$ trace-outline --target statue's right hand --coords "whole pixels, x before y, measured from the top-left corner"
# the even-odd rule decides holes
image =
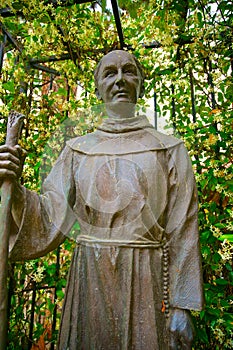
[[[5,179],[17,180],[20,178],[22,171],[24,160],[26,156],[26,151],[22,149],[19,145],[12,147],[6,145],[2,145],[1,147],[0,145],[0,186]]]

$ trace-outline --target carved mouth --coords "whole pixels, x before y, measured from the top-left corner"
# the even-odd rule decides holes
[[[124,90],[120,91],[118,91],[113,95],[116,96],[128,96],[128,92]]]
[[[124,94],[129,92],[125,89],[123,89],[115,91],[115,94],[124,93]]]

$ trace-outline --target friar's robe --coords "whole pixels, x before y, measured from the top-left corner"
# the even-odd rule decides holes
[[[203,301],[197,218],[197,195],[191,163],[182,141],[155,131],[144,116],[122,120],[107,119],[95,132],[69,141],[44,184],[44,194],[40,196],[25,189],[25,207],[22,224],[17,235],[11,238],[11,255],[13,259],[28,259],[40,256],[53,249],[64,240],[76,220],[80,223],[81,234],[76,238],[77,244],[70,269],[61,321],[58,350],[96,349],[122,349],[148,350],[156,349],[165,350],[169,347],[168,343],[167,318],[170,308],[201,310]]]

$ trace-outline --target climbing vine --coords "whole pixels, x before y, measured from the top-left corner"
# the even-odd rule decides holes
[[[150,97],[156,96],[158,117],[167,119],[165,132],[173,133],[183,139],[192,159],[199,193],[199,222],[206,306],[201,312],[192,312],[196,330],[194,349],[232,349],[232,292],[233,274],[232,265],[233,245],[232,225],[233,213],[233,143],[232,139],[233,119],[233,84],[232,79],[233,65],[232,32],[233,7],[232,1],[189,0],[129,1],[119,1],[120,12],[125,44],[136,56],[144,66],[147,75],[145,99],[140,103],[146,106]],[[26,187],[39,192],[41,180],[52,165],[54,158],[65,144],[66,137],[60,139],[60,145],[53,144],[53,157],[43,157],[44,150],[56,129],[66,120],[76,118],[76,127],[64,130],[66,136],[80,135],[93,131],[99,121],[97,116],[81,112],[98,103],[94,91],[93,69],[104,53],[119,47],[117,32],[112,13],[106,1],[78,4],[74,1],[2,0],[2,8],[10,8],[14,16],[0,18],[2,23],[0,37],[4,47],[4,54],[0,85],[0,144],[4,143],[8,111],[15,109],[25,114],[25,121],[21,144],[28,152],[21,181]],[[10,267],[10,296],[9,349],[43,349],[55,346],[67,273],[74,243],[67,239],[58,251],[50,253],[46,257],[28,262],[19,262]],[[10,33],[13,40],[6,40],[6,33]]]

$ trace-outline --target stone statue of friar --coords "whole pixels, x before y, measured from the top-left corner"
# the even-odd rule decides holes
[[[136,102],[144,93],[144,75],[142,67],[133,55],[123,50],[115,50],[104,56],[100,61],[95,71],[96,93],[106,106],[106,117],[95,132],[69,140],[43,185],[43,193],[39,195],[21,186],[18,181],[22,167],[23,150],[19,147],[0,146],[0,183],[7,177],[15,181],[13,202],[11,211],[14,224],[10,239],[10,260],[33,259],[44,255],[62,243],[77,220],[81,229],[71,263],[63,307],[58,343],[58,350],[118,350],[134,349],[140,350],[191,349],[194,332],[189,310],[201,310],[203,305],[202,281],[197,216],[197,193],[190,159],[182,141],[172,136],[165,135],[155,130],[144,115],[136,112]]]

